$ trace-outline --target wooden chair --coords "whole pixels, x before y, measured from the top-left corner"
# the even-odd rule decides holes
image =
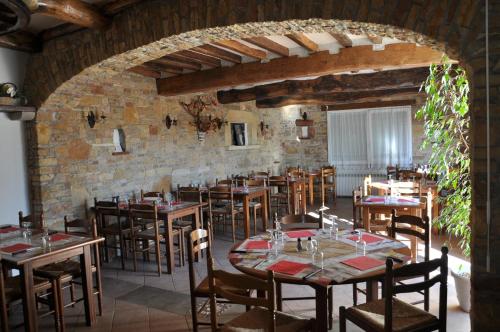
[[[270,188],[269,194],[270,210],[274,207],[276,208],[276,212],[281,215],[280,211],[285,208],[285,214],[291,214],[290,197],[290,186],[288,178],[283,176],[270,176],[269,179],[268,184]],[[273,206],[273,202],[275,203]]]
[[[397,167],[396,166],[388,165],[386,168],[387,176],[388,180],[390,175],[392,178],[392,179],[396,180],[397,171]]]
[[[240,175],[236,175],[232,177],[233,182],[235,185],[236,186],[242,186],[250,179],[246,176]]]
[[[29,227],[33,229],[41,229],[45,226],[44,221],[44,217],[43,212],[40,213],[38,221],[33,214],[25,215],[23,215],[23,211],[19,211],[18,213],[19,221],[19,227],[23,228],[24,223],[29,223]]]
[[[140,193],[140,197],[141,201],[143,201],[147,198],[160,198],[162,202],[165,202],[166,200],[165,191],[162,189],[161,191],[157,191],[145,192],[145,191],[141,189]]]
[[[446,331],[447,299],[448,249],[444,246],[441,250],[442,254],[441,258],[425,262],[406,265],[394,270],[392,260],[388,258],[386,262],[385,287],[385,295],[382,299],[351,307],[347,309],[342,305],[339,310],[340,326],[340,332],[346,332],[346,320],[349,320],[366,331],[431,331],[438,330],[442,332]],[[400,300],[394,296],[400,293],[406,293],[429,290],[435,283],[440,283],[439,306],[439,317],[435,316],[426,311]],[[395,285],[395,281],[399,278],[415,278],[428,275],[439,268],[441,272],[430,279],[405,285]]]
[[[214,269],[214,263],[213,259],[209,259],[209,267],[208,271],[209,275],[210,303],[211,321],[212,331],[218,331],[218,326],[216,307],[217,299],[216,294],[221,296],[235,303],[249,306],[253,306],[253,308],[224,324],[221,331],[267,331],[271,332],[280,331],[311,331],[313,327],[313,320],[298,317],[275,310],[275,289],[274,274],[271,270],[267,272],[267,280],[258,279],[250,276],[230,273],[222,270],[218,270]],[[246,291],[248,288],[257,290],[262,296],[256,297],[246,296],[234,290]]]
[[[130,233],[131,250],[133,255],[133,263],[134,271],[137,271],[137,253],[142,253],[145,260],[149,260],[149,254],[154,250],[156,259],[158,276],[161,276],[162,271],[161,262],[161,242],[163,242],[168,235],[160,231],[160,228],[157,210],[156,201],[151,204],[135,204],[129,203],[129,208],[128,215],[131,228],[135,230]],[[178,236],[178,248],[176,251],[180,256],[179,261],[182,266],[183,257],[183,240],[181,234],[178,230],[173,230],[172,237]],[[138,229],[134,227],[135,222],[140,219],[146,219],[152,222],[153,227],[148,229]],[[149,245],[152,241],[153,246]],[[138,248],[138,241],[140,245]]]
[[[260,209],[262,215],[262,202],[253,200],[249,202],[249,206],[251,214],[251,218],[253,218],[254,224],[254,235],[258,234],[257,233],[257,213]],[[245,182],[248,187],[266,187],[266,183],[267,183],[265,179],[249,179],[245,180]],[[243,202],[238,202],[234,205],[239,208],[243,208]]]
[[[320,218],[316,218],[307,214],[302,214],[300,215],[288,215],[281,218],[281,229],[284,231],[298,229],[322,229],[322,215]],[[316,297],[282,297],[282,287],[281,283],[277,283],[276,287],[277,299],[277,306],[278,310],[282,310],[282,301],[291,301],[314,300]],[[328,286],[328,307],[329,327],[332,328],[333,322],[333,288],[330,286]]]
[[[398,170],[397,174],[396,175],[398,180],[404,180],[402,181],[410,180],[415,181],[415,180],[419,181],[422,180],[423,174],[412,170]]]
[[[227,179],[221,179],[223,180],[216,179],[216,186],[235,186],[235,181],[233,179],[229,179],[229,178]]]
[[[201,205],[202,205],[203,201],[202,193],[200,185],[194,186],[182,187],[179,185],[177,186],[176,197],[177,201],[196,202],[200,204],[199,212],[201,228],[204,228],[204,209]],[[187,239],[189,235],[193,228],[193,220],[176,219],[173,224],[173,228],[179,230],[182,234],[183,239]]]
[[[125,215],[121,215],[119,205],[119,203],[115,201],[99,201],[94,197],[94,205],[95,209],[99,235],[104,237],[103,247],[102,248],[104,260],[105,262],[109,262],[109,249],[120,250],[121,265],[122,269],[125,269],[125,261],[127,253],[127,249],[125,240],[125,236],[129,235],[131,231],[130,224]],[[110,246],[107,240],[112,239],[116,241],[118,237],[118,243]],[[112,224],[110,219],[115,219]]]
[[[325,202],[325,196],[329,193],[333,194],[334,203],[338,202],[337,201],[336,174],[336,168],[333,166],[321,167],[321,198],[323,206]]]
[[[249,179],[268,179],[270,175],[271,176],[270,172],[259,171],[255,172],[253,171],[248,175]]]
[[[353,223],[353,229],[359,228],[363,228],[364,227],[362,217],[362,212],[361,207],[357,206],[357,202],[358,204],[362,199],[363,195],[362,191],[362,187],[361,186],[357,188],[359,189],[354,189],[352,193],[352,197],[353,217],[352,221]]]
[[[226,222],[226,217],[229,216],[230,218],[232,234],[232,239],[234,243],[236,241],[235,230],[235,218],[237,214],[242,213],[242,208],[235,208],[234,202],[233,187],[231,186],[228,187],[224,186],[217,186],[209,189],[208,198],[209,212],[209,216],[211,224],[214,225],[213,221],[214,217],[219,221],[220,218],[222,218],[223,229],[225,232]],[[219,204],[216,203],[223,203]]]

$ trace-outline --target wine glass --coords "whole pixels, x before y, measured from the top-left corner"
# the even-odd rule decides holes
[[[21,223],[21,225],[23,229],[23,238],[28,242],[32,241],[31,240],[32,233],[31,226],[31,222],[27,221],[25,221]]]

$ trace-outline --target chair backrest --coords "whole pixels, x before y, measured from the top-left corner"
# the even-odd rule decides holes
[[[413,196],[418,197],[422,196],[422,181],[420,180],[417,180],[406,183],[403,183],[406,185],[402,186],[398,186],[397,191],[403,196]]]
[[[234,175],[232,179],[234,184],[237,186],[243,186],[245,182],[247,182],[249,178],[247,176],[239,175]]]
[[[266,178],[270,176],[271,174],[268,172],[259,171],[257,172],[251,172],[253,173],[249,174],[249,178]]]
[[[211,259],[211,249],[212,237],[211,224],[209,221],[207,229],[202,229],[202,228],[193,230],[189,235],[187,246],[188,258],[188,268],[189,276],[190,292],[192,295],[196,287],[196,273],[194,267],[195,255],[206,249],[207,259]]]
[[[286,215],[281,218],[281,227],[283,230],[298,229],[317,229],[322,228],[322,218],[316,218],[307,214],[299,214],[297,215]]]
[[[250,179],[246,180],[246,185],[249,187],[266,187],[267,185],[267,180],[263,178],[259,178],[261,179]]]
[[[196,186],[181,187],[180,185],[177,185],[176,197],[178,201],[189,201],[202,203],[202,193],[200,187],[200,185]]]
[[[157,210],[157,206],[155,201],[153,201],[152,204],[136,204],[129,202],[128,218],[130,222],[130,226],[132,230],[134,229],[134,225],[140,220],[147,220],[152,223],[154,228],[155,233],[155,237],[158,241],[159,237],[159,223]],[[135,234],[134,231],[131,232],[132,238]]]
[[[321,168],[321,175],[325,180],[332,179],[333,182],[335,179],[336,174],[336,170],[335,166],[327,166]]]
[[[356,189],[353,190],[352,195],[353,218],[352,220],[353,222],[353,229],[357,228],[361,226],[361,208],[355,204],[361,201],[363,196],[362,188],[361,186]]]
[[[210,257],[208,272],[209,278],[210,300],[211,324],[214,332],[217,328],[216,294],[234,303],[249,306],[256,306],[266,308],[269,312],[268,320],[269,324],[266,331],[273,332],[276,330],[275,314],[275,284],[273,271],[267,271],[267,280],[263,280],[242,274],[234,274],[226,271],[220,270],[214,268],[214,260]],[[250,294],[246,295],[243,294],[249,289],[256,290],[261,296],[253,298]],[[237,292],[234,290],[240,290]]]
[[[161,202],[165,202],[166,198],[164,189],[163,189],[160,191],[155,191],[145,192],[145,191],[141,189],[140,193],[141,201],[145,200],[145,198],[161,198]]]
[[[370,175],[366,177],[365,177],[363,181],[363,196],[366,196],[371,194],[371,175]]]
[[[389,165],[389,167],[388,165],[386,169],[387,173],[387,176],[391,175],[393,178],[394,180],[397,172],[397,167],[395,166]]]
[[[233,186],[235,185],[235,181],[232,179],[221,179],[223,180],[216,179],[216,186],[220,186],[224,185],[229,186]]]
[[[117,217],[118,224],[120,224],[120,212],[119,205],[118,201],[112,200],[114,201],[98,201],[97,198],[94,198],[94,205],[96,216],[97,222],[100,229],[106,227],[107,216],[112,216]]]
[[[22,210],[18,212],[19,222],[19,227],[23,228],[23,224],[28,223],[30,228],[39,230],[45,227],[44,215],[43,212],[40,213],[39,218],[37,221],[34,214],[27,215],[23,215],[23,214]]]
[[[397,174],[396,175],[398,180],[421,180],[423,176],[423,174],[422,173],[411,170],[398,170]]]
[[[288,168],[287,171],[288,176],[298,178],[304,178],[305,176],[305,171],[299,168],[297,168],[291,167],[293,168]]]
[[[67,216],[64,216],[64,225],[65,233],[70,234],[76,235],[93,236],[93,227],[92,223],[96,221],[94,217],[89,223],[89,219],[82,219],[78,218],[70,220]],[[97,232],[94,236],[97,237]]]
[[[448,252],[448,247],[442,247],[441,250],[442,253],[441,258],[419,263],[415,263],[403,266],[397,269],[393,270],[393,261],[388,258],[386,262],[385,287],[385,314],[384,331],[392,331],[393,296],[402,293],[408,293],[428,290],[437,283],[440,283],[439,306],[439,331],[446,331],[447,298]],[[411,279],[424,276],[424,281],[394,285],[397,278]],[[428,276],[437,269],[441,269],[438,274],[429,279]]]
[[[393,210],[391,224],[388,230],[388,233],[390,237],[396,238],[397,234],[403,234],[417,237],[423,241],[425,246],[425,252],[424,257],[425,261],[428,261],[430,257],[430,240],[431,224],[427,215],[422,218],[416,216],[408,215],[403,215],[397,216],[395,210]],[[417,253],[411,253],[415,255]]]

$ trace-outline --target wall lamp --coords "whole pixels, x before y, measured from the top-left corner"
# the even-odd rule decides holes
[[[177,118],[173,117],[172,117],[169,115],[167,115],[165,119],[166,128],[169,129],[173,126],[177,126],[178,123]]]
[[[106,116],[101,113],[99,116],[98,111],[97,111],[94,113],[93,111],[89,111],[87,114],[86,118],[89,126],[90,128],[94,128],[94,127],[97,122],[101,122],[105,120],[106,118]]]

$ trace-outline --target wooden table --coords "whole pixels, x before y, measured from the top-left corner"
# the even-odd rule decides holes
[[[158,219],[163,220],[164,224],[165,234],[164,233],[167,251],[166,255],[167,261],[167,273],[171,274],[175,267],[173,231],[173,220],[189,216],[194,216],[192,225],[193,229],[197,229],[201,227],[200,218],[200,208],[207,203],[191,202],[183,201],[171,206],[158,205]],[[128,205],[126,204],[120,204],[120,212],[123,216],[128,214]]]
[[[40,250],[17,255],[2,254],[1,259],[2,264],[8,268],[12,268],[19,269],[20,273],[23,302],[24,323],[25,331],[38,331],[37,314],[37,307],[34,290],[33,270],[42,266],[61,261],[74,257],[79,256],[82,274],[82,284],[84,300],[85,317],[87,326],[91,326],[95,323],[96,319],[93,290],[93,284],[91,254],[92,246],[105,240],[102,238],[95,239],[86,237],[72,237],[73,239],[60,245],[55,242],[49,249],[43,249],[41,245],[41,234],[34,234],[30,243],[34,246],[40,246]],[[3,247],[14,242],[22,243],[24,239],[19,231],[19,235],[11,237],[2,237],[0,240],[0,247]]]
[[[378,282],[385,274],[385,263],[378,270],[359,274],[353,277],[348,277],[340,281],[328,280],[320,282],[311,278],[304,280],[303,276],[299,275],[292,276],[284,274],[275,273],[275,280],[281,283],[285,283],[310,286],[315,290],[316,296],[316,313],[317,331],[328,331],[328,312],[327,307],[328,285],[351,284],[361,282],[367,282],[367,301],[378,299]],[[265,270],[255,268],[252,261],[250,266],[243,264],[242,258],[246,254],[236,253],[229,253],[229,262],[237,269],[243,273],[262,279],[266,279],[267,275]],[[343,260],[343,257],[351,257],[353,253],[349,253],[349,249],[355,252],[355,247],[349,246],[344,242],[333,239],[318,237],[319,241],[319,245],[324,251],[323,246],[331,245],[333,247],[338,247],[339,252],[343,250],[347,250],[347,254],[341,253],[337,256],[338,260]],[[387,250],[392,250],[402,256],[408,256],[405,262],[409,261],[410,250],[400,242],[381,235],[375,235],[384,239],[389,243],[397,245],[398,248],[374,250],[370,253],[381,253]],[[345,269],[344,264],[339,262],[329,264],[325,264],[325,269],[334,271],[337,269]],[[284,256],[280,256],[280,260],[284,257],[288,260],[295,255],[300,255],[293,250],[290,250],[285,247]],[[231,250],[237,249],[241,251],[242,243],[237,243]],[[270,260],[270,264],[277,262],[267,256],[264,261]],[[338,238],[351,236],[349,231]],[[253,238],[258,239],[262,239],[264,234]],[[395,269],[403,265],[401,264],[395,264]],[[260,261],[254,261],[258,264]]]
[[[308,181],[309,202],[309,203],[312,207],[314,204],[314,181],[316,177],[320,176],[321,172],[319,171],[310,171],[305,174]]]

